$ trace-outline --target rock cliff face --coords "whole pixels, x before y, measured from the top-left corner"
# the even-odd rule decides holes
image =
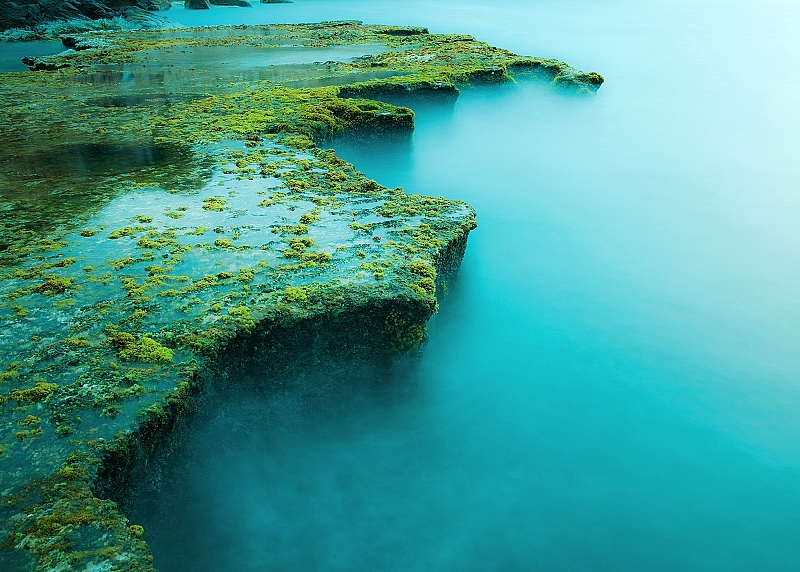
[[[0,4],[0,30],[5,30],[13,28],[32,28],[39,25],[61,20],[95,20],[103,18],[111,18],[122,15],[120,11],[130,7],[148,10],[168,10],[171,6],[170,0],[3,0]]]

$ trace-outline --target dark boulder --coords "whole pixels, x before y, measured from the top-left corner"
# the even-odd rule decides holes
[[[210,5],[208,0],[185,0],[184,6],[188,9],[210,9]]]

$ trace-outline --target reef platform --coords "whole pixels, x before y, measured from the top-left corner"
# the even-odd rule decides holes
[[[151,454],[184,426],[209,379],[258,354],[282,358],[275,350],[358,357],[398,355],[420,345],[447,279],[457,271],[470,233],[476,226],[474,210],[465,202],[406,193],[369,179],[324,146],[337,136],[410,137],[414,127],[413,101],[423,97],[454,100],[465,85],[510,82],[523,75],[539,76],[558,89],[593,94],[604,80],[555,60],[519,56],[463,35],[435,35],[422,28],[371,26],[348,22],[83,34],[62,39],[72,49],[52,57],[28,59],[31,72],[3,74],[0,90],[0,326],[0,566],[5,570],[152,570],[152,558],[140,525],[129,522],[120,507],[126,486],[146,472]]]

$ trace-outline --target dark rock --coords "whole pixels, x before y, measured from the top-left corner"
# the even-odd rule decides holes
[[[170,0],[145,0],[142,7],[147,10],[156,11],[162,11],[171,9],[171,4]]]
[[[30,29],[43,24],[48,24],[56,21],[81,20],[95,20],[103,18],[112,18],[120,15],[128,17],[125,12],[129,9],[154,10],[168,10],[171,6],[170,0],[10,0],[0,0],[0,31],[12,28],[23,28]],[[142,16],[134,16],[134,19],[142,19]]]
[[[72,36],[63,36],[61,39],[62,43],[66,48],[71,49],[75,49],[79,41],[76,37]]]
[[[293,3],[293,0],[260,0],[262,4],[263,3],[271,4],[272,3]]]
[[[144,29],[156,29],[164,27],[166,21],[164,17],[153,14],[151,8],[143,8],[136,6],[127,6],[120,9],[120,14],[127,20]]]
[[[250,3],[244,0],[209,0],[211,5],[227,6],[251,7]]]
[[[402,36],[425,35],[429,33],[428,28],[418,27],[394,27],[382,31],[381,33],[384,34],[394,36]]]
[[[185,0],[184,6],[188,9],[210,9],[210,5],[208,0]]]
[[[29,57],[27,56],[22,58],[22,63],[28,66],[31,71],[53,70],[62,69],[70,67],[68,63],[51,61],[46,57]]]
[[[74,19],[81,20],[90,19],[111,18],[115,16],[115,12],[101,0],[70,0],[66,1],[46,0],[3,0],[0,10],[0,30],[15,28],[28,28],[58,20],[69,20]]]

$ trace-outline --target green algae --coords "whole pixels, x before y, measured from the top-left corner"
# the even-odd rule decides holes
[[[431,265],[421,260],[415,260],[408,264],[408,269],[413,273],[431,279],[436,279],[436,269]]]
[[[125,360],[145,362],[159,363],[163,362],[168,363],[173,361],[174,353],[172,350],[163,346],[151,338],[143,336],[139,343],[131,343],[122,348],[119,354],[121,358]]]
[[[12,144],[0,151],[4,163],[21,167],[6,175],[0,206],[10,214],[0,225],[0,321],[8,333],[0,343],[0,404],[6,424],[0,424],[3,549],[32,557],[31,567],[46,570],[94,567],[119,570],[149,570],[153,564],[139,525],[130,524],[110,498],[122,498],[125,482],[191,410],[204,381],[199,371],[225,372],[238,352],[276,352],[302,331],[340,356],[357,351],[390,356],[421,344],[445,277],[456,269],[475,223],[475,213],[466,203],[387,189],[318,145],[345,133],[410,135],[415,121],[412,109],[388,100],[425,94],[452,99],[467,84],[510,81],[527,74],[540,75],[555,85],[590,94],[603,80],[556,61],[521,57],[465,36],[428,34],[425,30],[339,22],[314,25],[83,35],[70,40],[79,49],[41,63],[60,70],[3,75],[0,123]],[[115,77],[126,66],[136,78],[144,64],[167,49],[244,47],[268,51],[278,46],[359,46],[386,45],[383,53],[289,70],[285,78],[352,79],[299,87],[281,79],[202,84],[202,93],[172,100],[169,106],[97,106],[97,98],[147,97],[156,86],[164,94],[163,78],[150,78],[121,95],[117,81],[91,83],[87,78]],[[95,156],[103,159],[89,173],[59,172],[66,158]]]
[[[50,276],[42,283],[31,287],[31,291],[37,293],[52,296],[63,293],[70,289],[76,279],[70,278],[65,278],[57,276]]]
[[[59,386],[55,383],[49,383],[42,379],[37,379],[33,387],[26,389],[15,389],[11,391],[10,398],[14,401],[21,404],[29,404],[41,401],[53,393]]]
[[[220,212],[224,211],[227,200],[221,197],[209,197],[203,200],[203,210],[210,210]]]

